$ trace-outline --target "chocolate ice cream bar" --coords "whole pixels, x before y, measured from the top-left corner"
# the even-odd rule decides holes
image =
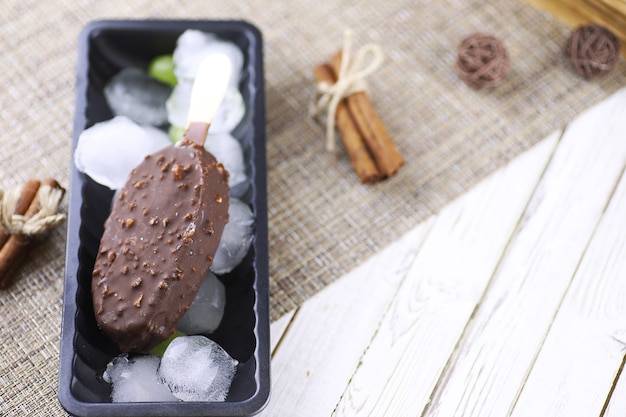
[[[204,61],[193,87],[188,128],[182,141],[146,157],[131,173],[106,222],[92,276],[92,292],[94,312],[99,326],[118,346],[121,351],[146,353],[173,333],[176,325],[191,304],[212,261],[228,217],[229,197],[228,172],[203,146],[212,117],[224,96],[230,73],[230,61],[225,56],[217,56]]]
[[[92,291],[97,322],[103,331],[125,352],[147,352],[171,334],[191,303],[210,265],[228,217],[229,195],[227,170],[197,143],[185,141],[179,146],[172,146],[147,157],[133,172],[126,185],[122,190],[106,223],[93,273]]]

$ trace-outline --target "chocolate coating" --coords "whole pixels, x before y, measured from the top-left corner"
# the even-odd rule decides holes
[[[105,225],[93,271],[92,285],[93,307],[98,324],[106,335],[116,342],[121,351],[146,353],[174,332],[176,325],[193,300],[212,261],[228,217],[229,198],[228,173],[220,163],[200,145],[184,140],[178,146],[171,146],[147,157],[133,170],[119,196]]]

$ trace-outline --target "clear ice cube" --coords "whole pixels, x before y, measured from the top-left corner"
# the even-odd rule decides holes
[[[192,29],[187,30],[178,38],[176,47],[173,54],[174,70],[176,76],[179,81],[186,80],[194,80],[201,62],[208,56],[212,54],[219,53],[225,54],[231,60],[233,71],[231,78],[231,85],[236,88],[238,85],[244,61],[243,53],[239,47],[232,42],[223,40],[215,35]]]
[[[227,273],[233,270],[243,259],[247,253],[253,239],[254,229],[254,216],[250,207],[239,199],[233,198],[230,200],[229,213],[229,220],[225,227],[211,267],[211,271],[218,275]]]
[[[137,68],[128,67],[123,69],[110,79],[104,89],[104,95],[114,115],[122,115],[128,117],[137,123],[156,126],[167,124],[167,112],[165,104],[172,91],[171,87],[151,77],[144,71]]]
[[[102,378],[112,386],[111,398],[113,402],[147,402],[170,401],[180,401],[171,392],[169,388],[166,384],[162,383],[157,373],[161,358],[150,355],[129,357],[126,353],[115,358],[108,364]]]
[[[227,396],[239,362],[232,358],[215,342],[203,336],[183,336],[174,339],[167,348],[162,358],[158,373],[161,379],[168,385],[174,396],[185,401],[224,401]]]
[[[214,274],[209,271],[206,275],[189,309],[178,323],[177,328],[180,331],[188,335],[209,334],[215,331],[219,325],[223,317],[226,299],[224,286]]]
[[[98,123],[80,133],[74,155],[74,161],[77,169],[88,175],[95,181],[113,190],[122,188],[130,172],[148,155],[171,144],[168,135],[159,129],[149,126],[141,126],[124,116],[117,116],[110,120]]]

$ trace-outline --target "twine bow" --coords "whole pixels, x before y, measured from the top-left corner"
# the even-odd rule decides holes
[[[354,93],[367,90],[365,78],[375,71],[381,64],[383,60],[382,48],[376,44],[367,44],[357,51],[354,60],[351,55],[352,32],[348,30],[344,35],[341,64],[336,83],[332,84],[321,82],[317,84],[317,94],[311,109],[311,115],[315,117],[326,109],[326,149],[331,152],[335,150],[335,116],[337,108],[342,99]],[[364,61],[371,54],[371,60],[368,66],[363,67]]]
[[[5,229],[11,234],[25,235],[30,237],[44,233],[62,222],[66,217],[62,214],[57,214],[58,207],[63,195],[63,190],[51,187],[47,185],[43,185],[38,191],[40,210],[30,217],[13,213],[20,197],[20,190],[16,189],[10,190],[4,193],[0,190],[0,226]]]

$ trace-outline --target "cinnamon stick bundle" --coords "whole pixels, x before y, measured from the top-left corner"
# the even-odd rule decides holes
[[[371,184],[394,175],[404,163],[403,158],[393,143],[386,129],[365,92],[361,91],[351,94],[339,101],[335,110],[334,119],[336,126],[340,133],[342,141],[356,173],[363,184]],[[346,79],[340,88],[338,81],[341,70],[342,51],[333,55],[330,62],[321,64],[314,68],[313,73],[320,86],[324,84],[339,87],[335,92],[344,95],[340,91],[355,80],[353,72],[345,75]],[[332,109],[329,115],[331,117]]]
[[[393,143],[388,133],[366,93],[362,91],[350,95],[345,99],[348,109],[362,137],[380,172],[383,177],[389,177],[395,174],[404,163],[404,160]],[[334,79],[336,80],[340,71],[342,56],[342,51],[338,51],[331,59],[331,64],[334,74]]]
[[[336,115],[337,126],[340,132],[342,141],[356,173],[362,183],[367,184],[375,183],[381,179],[381,175],[365,144],[361,138],[360,133],[349,112],[346,103],[343,101],[338,104]],[[336,78],[330,65],[326,64],[321,64],[314,68],[314,76],[318,82],[325,82],[331,84],[336,83]]]
[[[31,204],[37,193],[40,187],[41,183],[39,180],[33,179],[29,179],[25,184],[21,192],[20,197],[15,207],[14,214],[20,215],[24,215]],[[1,249],[10,237],[10,232],[4,228],[0,227],[0,247]]]
[[[44,218],[39,230],[35,230],[27,233],[17,232],[12,232],[6,229],[2,229],[0,239],[1,246],[0,247],[0,289],[4,289],[11,283],[14,273],[21,264],[35,241],[34,236],[45,231],[47,225]],[[60,201],[65,191],[55,179],[47,179],[42,182],[35,180],[29,180],[24,187],[21,194],[15,209],[15,214],[22,216],[26,219],[30,219],[37,215],[42,208],[41,192],[44,186],[48,187],[52,190],[57,190],[61,191],[57,195],[58,200],[56,204]],[[60,220],[60,216],[56,216],[48,225],[52,225]]]

